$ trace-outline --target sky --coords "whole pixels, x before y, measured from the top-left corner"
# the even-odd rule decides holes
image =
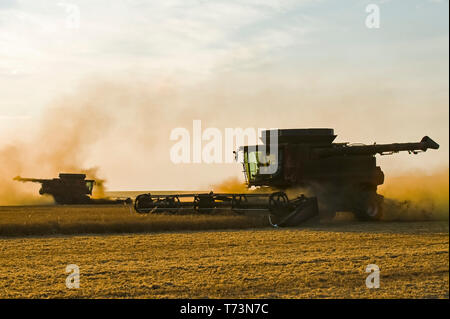
[[[192,128],[193,119],[200,119],[205,127],[217,127],[220,131],[227,127],[332,127],[338,135],[337,141],[372,143],[413,142],[427,134],[441,144],[441,150],[411,157],[407,154],[380,158],[379,162],[387,173],[448,168],[448,112],[448,0],[339,1],[329,0],[226,0],[109,1],[103,0],[55,1],[33,0],[0,0],[0,148],[26,141],[41,149],[52,149],[51,139],[32,142],[53,108],[78,109],[108,118],[109,125],[100,125],[102,131],[93,138],[83,137],[87,145],[80,150],[83,167],[99,166],[99,174],[107,180],[109,189],[203,189],[228,177],[242,175],[238,164],[197,164],[175,165],[169,160],[170,131],[177,127]],[[366,28],[367,4],[376,4],[380,9],[380,28]],[[42,176],[42,172],[24,166],[16,173]],[[58,127],[53,134],[65,137],[64,128]],[[83,122],[75,122],[84,131]]]

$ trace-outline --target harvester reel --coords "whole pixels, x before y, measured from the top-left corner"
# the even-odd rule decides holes
[[[238,213],[242,213],[242,210],[245,210],[248,206],[248,199],[246,195],[244,194],[239,194],[237,195],[233,195],[232,198],[232,207],[231,205],[232,210],[233,210]]]
[[[215,206],[215,200],[212,192],[208,194],[202,194],[195,196],[194,201],[194,205],[193,207],[195,212],[202,213],[211,213]]]
[[[135,200],[134,207],[136,212],[142,214],[146,214],[150,212],[152,210],[154,201],[153,200],[151,194],[142,194],[137,196]]]
[[[159,198],[154,202],[153,207],[150,211],[150,213],[155,213],[158,208],[165,209],[167,212],[168,207],[167,202],[165,198],[161,199],[162,198]]]
[[[272,214],[277,215],[281,215],[286,213],[289,209],[289,200],[287,196],[284,192],[275,192],[277,193],[272,193],[269,198],[269,208]]]
[[[289,209],[288,204],[289,206],[289,200],[287,196],[284,192],[275,192],[270,195],[269,200],[269,207],[270,213],[268,216],[269,223],[274,227],[282,226],[284,218]]]
[[[164,203],[165,207],[169,213],[177,213],[180,207],[181,207],[181,203],[179,197],[175,195],[176,196],[169,196],[165,198]]]

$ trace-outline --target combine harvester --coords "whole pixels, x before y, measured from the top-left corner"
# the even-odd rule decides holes
[[[177,213],[187,212],[204,213],[213,213],[217,211],[230,210],[239,214],[263,214],[268,216],[270,223],[274,226],[295,226],[315,216],[332,219],[338,211],[350,211],[360,220],[380,220],[383,214],[383,196],[377,193],[377,187],[384,183],[384,174],[376,162],[375,154],[386,155],[404,151],[414,154],[431,149],[438,149],[439,145],[426,135],[420,142],[364,145],[352,145],[348,143],[332,143],[336,137],[333,129],[318,129],[296,129],[270,130],[262,131],[262,141],[269,141],[273,134],[278,137],[277,152],[275,158],[270,152],[270,142],[267,143],[266,151],[261,151],[255,146],[242,146],[237,154],[242,154],[244,172],[248,188],[254,187],[261,191],[238,194],[218,194],[214,193],[161,195],[155,194],[141,194],[135,199],[134,208],[139,213],[158,213],[162,212]],[[284,191],[301,189],[308,193],[308,197],[302,195],[290,200]],[[273,173],[268,174],[263,170],[274,163],[276,167]]]
[[[91,197],[96,180],[86,180],[86,174],[78,174],[60,173],[59,178],[47,179],[23,178],[18,176],[13,179],[20,182],[25,182],[40,183],[41,187],[39,191],[39,195],[51,195],[56,203],[62,205],[88,205],[92,204],[96,205],[107,204],[128,204],[132,202],[131,198],[121,199],[99,198],[91,198]]]

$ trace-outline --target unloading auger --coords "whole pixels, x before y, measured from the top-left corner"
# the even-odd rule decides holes
[[[283,192],[263,193],[211,193],[173,194],[168,195],[154,194],[142,194],[136,197],[134,205],[135,211],[142,214],[155,213],[170,213],[175,214],[190,213],[211,214],[221,212],[230,211],[237,214],[250,215],[266,215],[271,225],[275,227],[282,226],[295,226],[305,221],[318,214],[318,206],[316,197],[307,197],[302,195],[292,200]]]

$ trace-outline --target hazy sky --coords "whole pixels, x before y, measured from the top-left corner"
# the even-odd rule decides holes
[[[112,1],[100,0],[61,1],[27,0],[0,0],[0,147],[19,137],[28,138],[32,127],[39,127],[45,109],[67,96],[75,101],[77,96],[96,90],[99,104],[106,108],[120,100],[120,106],[110,107],[124,120],[95,141],[95,151],[86,153],[86,165],[98,165],[112,188],[185,188],[200,187],[219,181],[227,176],[240,174],[240,166],[202,165],[177,167],[169,164],[167,147],[153,148],[145,142],[146,130],[159,130],[158,143],[169,144],[169,129],[182,125],[189,127],[193,119],[200,119],[208,126],[219,127],[333,127],[343,140],[353,142],[377,142],[415,141],[428,134],[443,146],[439,152],[421,155],[412,159],[403,155],[393,159],[381,159],[388,170],[448,166],[448,53],[448,0],[430,0],[339,1],[331,0],[223,0]],[[366,6],[371,3],[378,4],[380,9],[380,29],[366,28]],[[146,107],[148,101],[154,101],[159,111],[155,114],[135,111],[134,104]],[[144,113],[151,125],[128,126],[126,118],[142,119]],[[120,125],[127,128],[118,135]],[[160,123],[154,119],[161,115]]]

